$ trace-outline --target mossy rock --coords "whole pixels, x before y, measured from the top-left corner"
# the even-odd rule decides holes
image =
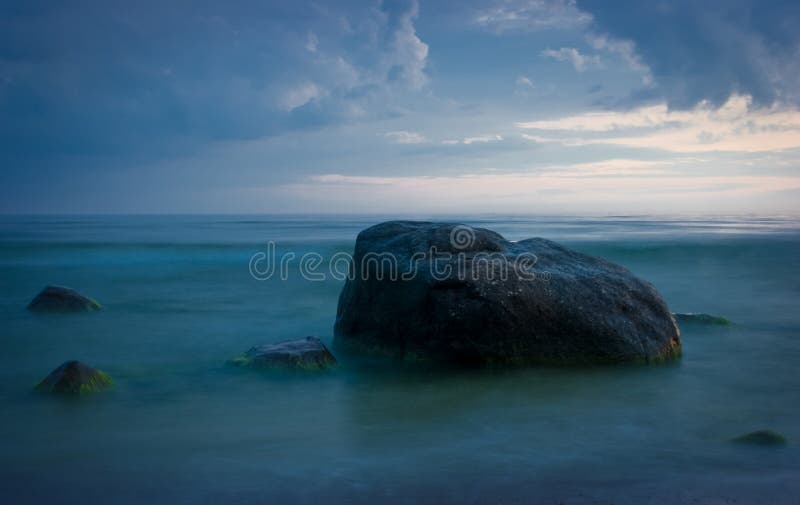
[[[113,381],[109,375],[102,371],[93,368],[78,361],[72,360],[64,363],[57,368],[36,386],[35,390],[39,392],[78,395],[99,392],[110,389],[113,385]]]
[[[27,309],[33,312],[90,312],[102,309],[102,306],[95,300],[85,296],[70,288],[59,286],[47,286],[29,303]]]
[[[676,321],[680,323],[689,323],[709,325],[713,325],[728,326],[732,324],[732,322],[725,318],[704,313],[674,313],[673,315]]]
[[[734,443],[751,445],[766,446],[784,446],[788,444],[788,440],[781,434],[771,430],[759,430],[737,437],[732,440]]]
[[[338,364],[336,359],[318,337],[307,337],[303,339],[295,340],[253,347],[245,353],[228,361],[228,363],[234,366],[267,370],[286,371],[320,371],[329,370]]]

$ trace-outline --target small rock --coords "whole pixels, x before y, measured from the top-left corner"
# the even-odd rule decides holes
[[[52,393],[69,394],[80,394],[97,392],[109,389],[113,384],[111,377],[104,372],[93,368],[78,361],[73,360],[66,362],[57,368],[35,387],[36,391]]]
[[[733,323],[729,320],[722,317],[710,315],[705,313],[672,313],[676,321],[682,323],[691,323],[713,325],[720,325],[727,326]]]
[[[734,438],[732,442],[743,444],[766,446],[783,446],[788,443],[787,439],[779,433],[769,430],[759,430]]]
[[[94,300],[83,295],[72,289],[59,286],[47,286],[31,301],[27,308],[28,310],[36,312],[89,312],[101,309],[101,305]]]
[[[336,359],[319,338],[310,336],[303,339],[295,340],[253,347],[244,354],[231,360],[230,363],[237,366],[263,369],[317,371],[327,370],[338,364]]]

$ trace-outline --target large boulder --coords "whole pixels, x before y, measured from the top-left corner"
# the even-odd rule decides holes
[[[101,305],[94,300],[81,294],[74,290],[66,287],[50,285],[44,288],[30,303],[26,309],[36,312],[88,312],[101,309]]]
[[[72,360],[64,363],[53,371],[35,387],[35,391],[65,394],[83,394],[103,391],[112,387],[113,381],[105,372],[93,368],[78,361]]]
[[[362,231],[357,237],[350,275],[340,295],[334,331],[336,348],[351,353],[413,361],[449,362],[459,364],[562,364],[640,361],[651,362],[680,356],[681,348],[678,328],[667,306],[654,287],[622,267],[602,259],[575,252],[547,239],[534,238],[512,243],[493,231],[454,224],[399,221],[382,223]]]
[[[242,355],[230,360],[230,364],[235,366],[262,369],[292,371],[296,370],[309,371],[317,371],[328,370],[337,364],[336,359],[319,338],[310,336],[301,339],[253,347]]]

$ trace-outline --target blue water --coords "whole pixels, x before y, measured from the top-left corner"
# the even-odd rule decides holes
[[[352,249],[357,231],[386,217],[145,216],[73,217],[0,217],[0,312],[2,347],[0,354],[0,495],[4,503],[459,503],[631,503],[795,503],[800,493],[800,242],[800,223],[790,218],[658,218],[634,215],[604,218],[492,216],[452,218],[499,231],[511,240],[539,235],[622,264],[655,285],[675,312],[707,312],[734,320],[732,327],[683,325],[684,358],[672,365],[490,371],[355,370],[345,365],[336,373],[315,377],[278,377],[225,367],[224,361],[254,345],[316,334],[329,343],[341,280],[307,281],[292,263],[287,279],[254,280],[248,270],[249,258],[274,240],[279,254],[317,252],[326,258]],[[115,391],[77,400],[34,395],[30,388],[66,359],[78,359],[108,372],[116,381]],[[106,309],[98,314],[32,316],[23,307],[47,284],[68,285],[96,298]],[[784,433],[791,443],[783,448],[746,447],[728,442],[732,437],[764,427]]]

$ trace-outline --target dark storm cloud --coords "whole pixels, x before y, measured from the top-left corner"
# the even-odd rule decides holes
[[[250,139],[285,131],[313,127],[341,119],[353,110],[353,103],[374,94],[392,69],[406,70],[403,60],[382,59],[384,52],[400,45],[394,36],[412,6],[407,2],[381,9],[373,2],[322,4],[311,2],[275,1],[204,2],[122,1],[109,0],[84,2],[4,2],[0,9],[0,147],[5,156],[62,154],[181,153],[193,145],[212,140]]]
[[[792,103],[800,102],[800,1],[714,0],[710,1],[666,0],[651,2],[636,0],[605,1],[601,0],[578,0],[580,8],[592,14],[595,29],[607,31],[613,36],[634,41],[643,60],[650,68],[658,87],[658,92],[669,100],[670,106],[689,107],[704,99],[719,105],[733,93],[751,94],[756,104],[768,105],[777,100]]]
[[[258,84],[259,74],[248,73],[242,78],[240,94],[222,93],[226,88],[233,92],[242,72],[242,61],[234,49],[239,43],[253,44],[252,65],[268,65],[278,57],[263,44],[238,30],[235,20],[217,16],[213,9],[203,6],[183,11],[177,5],[149,3],[92,2],[79,4],[34,2],[5,8],[2,17],[2,103],[4,148],[14,151],[113,152],[137,143],[140,149],[158,149],[166,137],[178,136],[188,131],[205,138],[246,134],[252,127],[252,115],[243,115],[235,122],[230,122],[227,111],[238,108],[245,113],[241,93]]]

